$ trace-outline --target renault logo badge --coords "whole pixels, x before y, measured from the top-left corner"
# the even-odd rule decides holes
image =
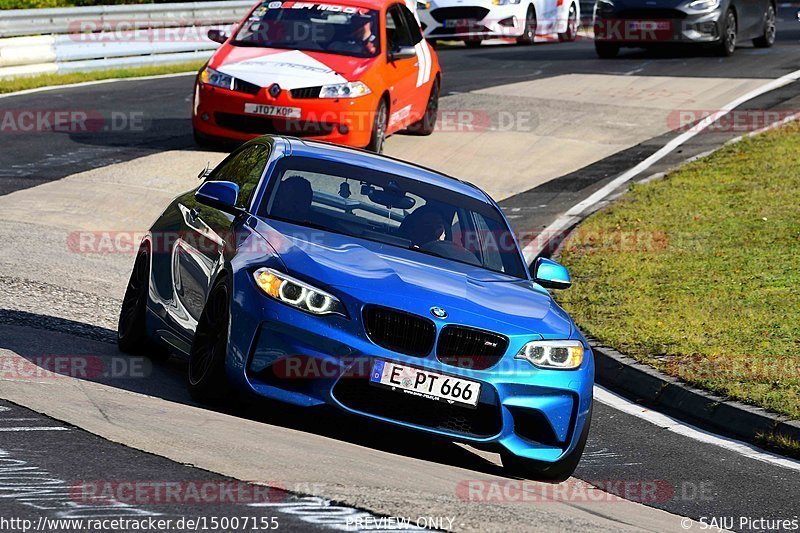
[[[448,315],[446,311],[443,308],[434,306],[430,308],[430,311],[433,316],[437,318],[442,319],[446,318]]]
[[[273,98],[277,98],[281,91],[280,87],[276,82],[269,87],[269,93]]]

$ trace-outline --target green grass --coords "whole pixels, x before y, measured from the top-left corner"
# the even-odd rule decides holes
[[[572,272],[574,287],[557,295],[560,303],[570,312],[584,332],[638,360],[685,381],[732,398],[800,419],[800,128],[793,125],[730,146],[682,168],[659,181],[635,186],[614,205],[588,218],[566,244],[560,259]]]
[[[127,78],[165,74],[199,70],[204,63],[203,60],[185,63],[144,67],[112,69],[78,73],[60,74],[49,74],[0,80],[0,94],[41,87],[115,78]]]
[[[764,447],[794,458],[800,459],[800,442],[797,441],[785,435],[771,433],[767,434],[761,433],[756,436],[756,442]]]

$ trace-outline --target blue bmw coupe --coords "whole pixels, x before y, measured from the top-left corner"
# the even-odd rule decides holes
[[[332,405],[354,414],[499,452],[505,466],[516,475],[538,479],[566,479],[579,463],[590,425],[594,374],[592,351],[568,315],[554,302],[547,289],[566,289],[571,281],[564,267],[540,257],[530,270],[499,206],[485,193],[471,184],[404,162],[358,150],[269,135],[244,144],[208,174],[198,188],[176,198],[159,217],[141,244],[122,305],[118,333],[119,348],[125,352],[182,353],[188,356],[188,389],[195,400],[217,401],[237,389],[300,406]]]

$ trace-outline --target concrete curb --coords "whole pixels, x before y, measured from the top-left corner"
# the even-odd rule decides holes
[[[661,411],[721,434],[756,443],[758,434],[772,434],[785,436],[800,442],[800,421],[770,412],[764,409],[728,399],[694,387],[620,353],[612,348],[600,345],[594,339],[589,339],[595,356],[596,378],[598,383]]]

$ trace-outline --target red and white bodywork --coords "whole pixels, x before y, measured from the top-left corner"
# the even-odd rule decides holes
[[[367,147],[373,132],[375,112],[382,99],[388,104],[387,136],[420,120],[424,113],[435,82],[440,83],[441,71],[436,53],[422,36],[414,16],[402,0],[343,0],[330,3],[265,1],[258,3],[216,52],[198,76],[194,93],[193,124],[196,133],[206,137],[247,140],[262,134],[273,133],[317,139],[358,147]],[[395,57],[391,51],[399,46],[413,47],[413,56]],[[397,26],[405,23],[415,26],[416,30]],[[308,31],[320,34],[308,37]]]

